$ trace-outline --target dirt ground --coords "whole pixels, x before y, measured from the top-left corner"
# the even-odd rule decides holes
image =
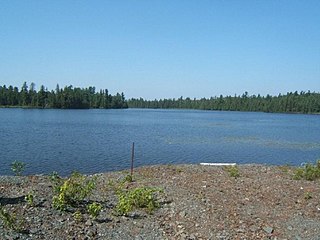
[[[76,221],[72,211],[60,211],[52,208],[53,186],[48,176],[30,176],[20,177],[0,176],[0,203],[5,211],[15,217],[16,225],[21,224],[21,228],[10,227],[0,218],[0,239],[286,239],[290,240],[309,239],[320,239],[320,181],[292,180],[293,168],[286,166],[246,165],[238,165],[239,177],[231,177],[224,167],[192,165],[161,165],[137,168],[134,172],[133,182],[125,184],[125,188],[129,189],[139,186],[157,187],[163,189],[163,193],[158,196],[160,207],[151,215],[140,209],[135,210],[126,216],[115,215],[115,207],[118,200],[111,183],[117,183],[127,175],[126,171],[97,174],[97,186],[93,193],[87,201],[99,202],[104,208],[97,219],[92,219],[87,213],[83,212],[81,221]],[[34,206],[29,206],[24,197],[31,192],[34,196]]]

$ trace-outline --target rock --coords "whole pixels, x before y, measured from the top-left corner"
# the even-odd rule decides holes
[[[264,227],[263,228],[263,229],[266,233],[271,234],[272,234],[273,230],[273,228],[268,226]]]
[[[85,224],[87,226],[92,226],[93,224],[91,220],[90,219],[86,221]]]
[[[181,211],[179,214],[179,216],[183,218],[186,217],[187,214],[186,211]]]
[[[139,218],[140,216],[140,214],[136,212],[131,212],[133,213],[129,213],[128,216],[129,217],[135,219]]]
[[[184,233],[184,230],[182,230],[178,231],[175,235],[175,237],[177,237],[183,233]]]
[[[29,230],[30,234],[36,234],[39,230],[35,228],[32,228]]]
[[[254,225],[253,225],[251,226],[250,226],[249,230],[252,232],[257,232],[260,228]]]

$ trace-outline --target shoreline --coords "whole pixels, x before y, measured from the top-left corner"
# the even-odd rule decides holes
[[[202,164],[204,163],[184,163],[174,164],[168,163],[170,164],[160,164],[148,165],[138,166],[133,168],[133,176],[135,172],[135,171],[146,168],[150,168],[163,167],[163,168],[170,167],[184,167],[188,166],[193,167],[198,167],[219,168],[223,168],[230,164],[224,165],[213,165],[217,163]],[[231,167],[234,164],[234,166],[239,167],[268,167],[283,168],[281,167],[287,168],[296,169],[302,166],[300,165],[282,164],[280,165],[263,163],[245,163],[241,164],[235,163],[232,163]],[[125,169],[115,170],[106,171],[91,173],[84,173],[80,171],[74,170],[69,173],[71,174],[64,175],[60,175],[59,172],[54,171],[62,177],[65,178],[71,175],[73,171],[74,172],[77,172],[85,176],[92,176],[117,173],[128,173],[132,170],[129,168],[123,168]],[[9,175],[1,175],[0,173],[0,178],[4,178],[6,177],[13,178],[18,177],[16,178],[33,177],[31,176],[40,177],[49,177],[52,173],[53,172],[49,173],[43,173],[27,174],[23,174],[20,176],[14,175],[13,173]],[[313,164],[317,163],[316,162],[316,161],[312,162],[308,162],[308,163]],[[226,163],[221,163],[224,164]]]
[[[320,115],[320,112],[313,112],[309,113],[299,112],[276,112],[256,111],[250,111],[230,110],[213,110],[201,109],[181,108],[141,108],[130,107],[126,108],[121,108],[119,109],[121,110],[133,109],[146,110],[179,110],[188,111],[188,110],[192,111],[196,110],[199,111],[220,112],[234,112],[253,113],[257,113],[276,114],[291,114],[296,115],[294,114],[301,115]],[[46,109],[53,110],[88,110],[99,109],[103,110],[118,109],[120,108],[108,108],[107,109],[103,108],[53,108],[43,107],[45,108],[40,107],[22,106],[1,106],[0,104],[0,109],[16,109],[14,108],[21,109],[35,109],[48,110]]]

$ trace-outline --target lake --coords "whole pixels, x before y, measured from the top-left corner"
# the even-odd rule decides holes
[[[300,165],[305,162],[314,162],[320,158],[320,115],[286,114],[257,113],[249,112],[230,112],[187,110],[161,110],[139,109],[113,110],[74,110],[34,109],[9,109],[1,108],[0,113],[0,130],[1,154],[0,175],[13,174],[9,166],[14,160],[22,161],[27,164],[24,174],[47,174],[55,171],[62,175],[68,175],[74,170],[88,174],[109,171],[126,169],[130,168],[132,142],[135,142],[135,166],[162,164],[197,163],[204,162],[219,162],[254,163],[278,165],[288,164],[295,165]]]

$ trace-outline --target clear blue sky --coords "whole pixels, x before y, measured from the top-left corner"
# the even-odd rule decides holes
[[[275,95],[289,91],[302,90],[320,91],[320,1],[286,0],[180,0],[116,0],[112,1],[52,0],[0,0],[0,85],[6,84],[20,87],[24,81],[35,82],[38,89],[41,84],[53,90],[58,82],[61,87],[68,85],[83,87],[94,86],[98,89],[107,87],[111,93],[124,92],[128,98],[141,97],[148,99],[160,98],[195,97],[208,97],[222,94],[227,95],[241,94],[246,90],[250,94]]]

